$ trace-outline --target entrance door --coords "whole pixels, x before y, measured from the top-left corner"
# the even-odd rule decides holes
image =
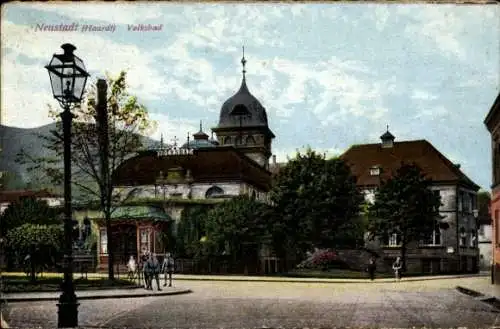
[[[135,257],[133,258],[137,258],[136,230],[135,225],[131,224],[123,224],[114,228],[113,233],[115,245],[115,258],[118,262],[122,264],[126,264],[131,255]]]

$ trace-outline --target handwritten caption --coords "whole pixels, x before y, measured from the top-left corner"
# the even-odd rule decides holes
[[[112,33],[116,31],[118,26],[117,24],[96,25],[94,24],[82,24],[74,22],[69,24],[65,23],[57,24],[36,24],[34,27],[35,32],[110,32]],[[127,24],[125,25],[120,25],[120,27],[125,28],[125,31],[134,32],[157,32],[163,30],[163,24]]]

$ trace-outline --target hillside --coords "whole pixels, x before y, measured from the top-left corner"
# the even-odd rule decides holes
[[[24,147],[25,151],[34,157],[41,157],[46,155],[46,151],[43,146],[43,142],[36,136],[41,135],[45,135],[49,134],[51,130],[55,129],[56,123],[50,124],[39,127],[27,129],[0,125],[0,144],[2,148],[0,155],[0,171],[6,172],[5,188],[10,189],[31,188],[36,189],[46,187],[45,184],[39,182],[34,176],[38,176],[34,173],[29,173],[26,166],[16,163],[16,156]],[[150,147],[158,142],[141,135],[145,147]],[[61,167],[63,164],[63,160],[61,157]]]

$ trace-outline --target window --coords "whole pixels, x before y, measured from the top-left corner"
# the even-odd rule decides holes
[[[458,204],[458,211],[462,211],[463,210],[464,202],[464,196],[463,192],[461,192],[459,193]]]
[[[476,247],[477,234],[476,233],[474,230],[471,230],[470,235],[470,247],[472,248]]]
[[[205,194],[205,198],[215,198],[224,196],[224,190],[221,188],[217,186],[212,186],[207,190]]]
[[[370,168],[370,175],[373,176],[379,176],[380,174],[380,168],[378,167],[374,167]]]
[[[100,231],[100,253],[103,254],[107,254],[107,244],[108,246],[107,239],[107,232],[105,228],[101,228]]]
[[[256,144],[255,140],[253,136],[248,136],[246,140],[246,144],[248,145],[252,145]]]
[[[399,237],[397,233],[392,233],[389,238],[388,245],[390,247],[395,247],[400,245]]]
[[[437,227],[427,239],[424,239],[420,242],[424,245],[433,246],[440,246],[442,242],[441,241],[441,230],[438,228]]]
[[[143,254],[150,251],[150,234],[149,229],[145,228],[141,228],[140,231],[140,249],[142,254]]]
[[[467,233],[466,233],[464,228],[462,227],[460,230],[460,234],[459,243],[461,247],[465,247],[467,244]]]

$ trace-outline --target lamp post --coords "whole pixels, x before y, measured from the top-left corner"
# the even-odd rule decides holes
[[[58,101],[63,109],[61,116],[63,127],[64,159],[64,232],[65,237],[64,242],[64,277],[61,288],[62,292],[59,298],[58,309],[58,328],[78,327],[78,304],[73,283],[72,236],[71,175],[71,126],[73,115],[70,109],[72,104],[76,104],[81,102],[87,79],[89,75],[82,60],[73,54],[76,47],[70,44],[64,44],[60,47],[64,50],[64,54],[54,54],[49,64],[45,67],[49,73],[53,95]]]

